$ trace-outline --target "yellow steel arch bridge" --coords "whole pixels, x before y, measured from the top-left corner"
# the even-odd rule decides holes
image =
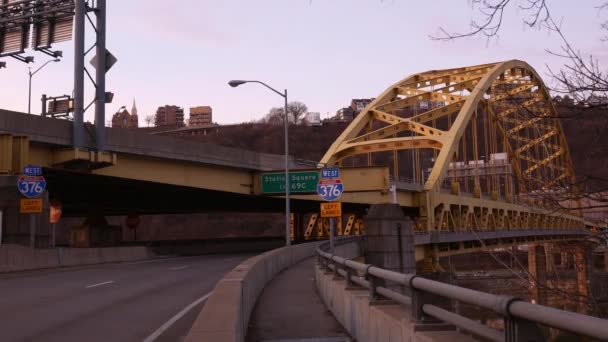
[[[420,231],[455,231],[514,230],[530,228],[581,229],[585,226],[578,212],[560,209],[548,200],[552,194],[574,191],[575,175],[563,131],[549,93],[538,73],[524,61],[512,60],[504,62],[441,70],[432,70],[412,75],[392,85],[370,103],[352,122],[327,151],[320,163],[346,165],[364,162],[372,166],[378,159],[391,165],[392,179],[409,178],[409,182],[418,183],[423,189],[418,198],[420,213],[416,229]]]

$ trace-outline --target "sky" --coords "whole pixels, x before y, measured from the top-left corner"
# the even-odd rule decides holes
[[[514,59],[526,60],[542,75],[547,75],[547,66],[558,69],[564,61],[545,52],[546,48],[559,50],[560,42],[557,36],[544,30],[526,28],[522,21],[522,11],[515,7],[507,11],[500,37],[490,41],[482,37],[443,42],[430,39],[442,27],[453,32],[466,32],[475,13],[469,0],[183,0],[176,1],[144,0],[107,0],[107,48],[119,60],[107,74],[107,90],[115,93],[114,102],[106,106],[107,120],[123,105],[130,109],[135,98],[141,126],[145,126],[144,117],[155,113],[157,106],[169,104],[187,108],[200,105],[212,105],[214,121],[224,125],[261,119],[271,107],[281,106],[283,98],[257,84],[246,84],[236,88],[228,87],[227,82],[232,79],[260,80],[281,91],[287,87],[290,101],[300,101],[306,104],[311,112],[320,112],[323,118],[350,104],[350,99],[376,97],[392,84],[408,75],[433,69],[441,69]],[[573,1],[549,0],[554,18],[562,22],[563,31],[579,50],[592,54],[602,62],[608,61],[600,27],[606,14],[598,11],[599,0]],[[55,95],[71,94],[73,86],[73,42],[65,42],[54,46],[65,53],[60,63],[51,63],[34,76],[32,84],[32,113],[40,113],[40,94]],[[28,90],[28,65],[5,57],[8,67],[0,70],[0,108],[27,112]],[[34,52],[36,62],[30,67],[37,68],[51,57]],[[93,100],[93,89],[86,78],[85,104]],[[87,25],[87,47],[94,42],[93,30]],[[93,121],[94,111],[92,107],[85,113],[85,121]],[[84,63],[93,71],[88,61],[93,57],[91,52]]]

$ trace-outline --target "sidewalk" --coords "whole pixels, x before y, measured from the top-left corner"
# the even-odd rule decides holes
[[[257,302],[251,317],[246,338],[247,342],[280,342],[331,342],[345,342],[353,340],[327,309],[317,294],[314,282],[314,258],[309,258],[289,268],[275,277],[265,288]]]

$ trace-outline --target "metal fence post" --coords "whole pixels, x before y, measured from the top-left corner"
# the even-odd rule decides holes
[[[352,276],[352,269],[348,267],[346,267],[346,288],[352,288],[354,287],[354,283],[353,283],[351,278]]]
[[[511,304],[522,299],[506,295],[500,295],[495,305],[494,311],[503,316],[505,331],[505,342],[543,342],[547,340],[539,326],[533,322],[513,317],[510,312],[509,308]]]
[[[512,317],[504,317],[505,333],[505,342],[545,342],[546,340],[543,333],[538,325],[532,322]]]
[[[369,273],[369,269],[373,266],[369,264],[365,271],[365,276],[369,283],[369,301],[371,302],[375,301],[379,298],[378,297],[376,289],[378,285],[378,280],[374,278],[374,276]]]
[[[337,279],[341,279],[341,275],[340,275],[339,271],[341,268],[338,263],[334,263],[334,275],[333,279],[335,280]]]

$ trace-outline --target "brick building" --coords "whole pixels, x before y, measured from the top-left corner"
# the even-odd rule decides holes
[[[181,107],[173,105],[166,105],[158,108],[155,117],[155,127],[168,126],[179,127],[184,126],[184,111]]]
[[[191,127],[212,125],[212,108],[209,106],[199,106],[197,107],[190,107],[190,116],[188,124]]]
[[[132,109],[130,114],[124,105],[113,115],[112,120],[112,127],[125,128],[138,128],[138,118],[136,105],[134,99]]]

